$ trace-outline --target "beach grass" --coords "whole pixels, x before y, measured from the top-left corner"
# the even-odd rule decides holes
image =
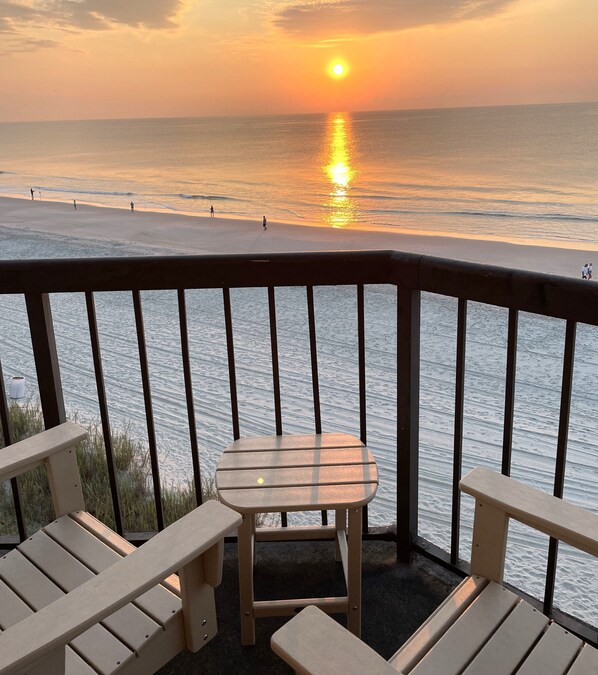
[[[118,493],[124,531],[129,533],[157,531],[157,521],[149,455],[141,442],[134,438],[129,429],[125,428],[112,432],[112,440]],[[115,529],[115,518],[111,495],[103,434],[98,423],[85,424],[89,437],[77,445],[76,449],[86,509],[102,522]],[[36,531],[55,517],[45,470],[40,466],[18,477],[18,485],[26,530],[28,535]],[[165,524],[173,522],[196,507],[195,487],[193,481],[179,484],[161,484]],[[30,403],[23,405],[12,404],[9,409],[9,422],[12,442],[17,442],[44,430],[43,417],[39,405]],[[8,481],[0,489],[0,532],[4,535],[17,535],[17,526],[11,486]],[[214,479],[207,479],[202,482],[203,500],[215,497]],[[3,437],[0,446],[4,447]]]

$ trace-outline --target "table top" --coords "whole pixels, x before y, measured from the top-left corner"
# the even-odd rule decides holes
[[[238,439],[226,448],[218,464],[216,472],[216,485],[220,502],[242,513],[259,513],[279,511],[296,511],[345,509],[364,506],[374,497],[378,484],[377,466],[369,449],[358,438],[347,434],[328,433],[324,434],[267,436]]]

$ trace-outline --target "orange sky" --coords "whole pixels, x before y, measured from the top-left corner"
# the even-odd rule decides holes
[[[592,0],[216,0],[0,0],[0,121],[54,119],[145,117],[413,108],[598,100],[598,1]],[[349,76],[335,81],[326,73],[330,61],[341,57],[351,68]]]

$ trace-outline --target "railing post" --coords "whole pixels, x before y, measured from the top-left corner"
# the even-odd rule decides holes
[[[49,296],[46,292],[41,294],[25,294],[25,298],[38,383],[39,392],[45,427],[50,428],[58,425],[66,421],[66,417],[52,317]]]
[[[397,301],[397,557],[400,562],[410,562],[413,541],[417,535],[418,517],[419,402],[420,318],[421,292],[417,290],[399,287]]]

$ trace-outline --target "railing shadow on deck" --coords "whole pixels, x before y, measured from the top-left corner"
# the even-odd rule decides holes
[[[201,503],[201,467],[193,390],[187,303],[189,290],[221,289],[225,329],[232,439],[241,436],[233,310],[230,289],[267,288],[273,407],[272,433],[283,433],[283,400],[281,395],[277,314],[277,297],[283,287],[305,288],[305,325],[309,335],[309,356],[314,426],[304,432],[340,431],[344,429],[323,429],[320,394],[317,316],[313,288],[324,286],[350,286],[355,288],[358,401],[354,414],[362,442],[368,443],[368,410],[366,288],[385,285],[397,288],[395,314],[384,318],[396,329],[396,376],[393,384],[396,396],[395,480],[396,486],[394,521],[384,528],[370,527],[365,513],[366,538],[392,532],[398,561],[408,562],[416,550],[462,574],[467,570],[460,529],[462,511],[457,485],[463,470],[466,352],[469,307],[477,302],[508,309],[508,320],[504,390],[500,468],[507,475],[511,474],[512,462],[519,324],[522,312],[563,320],[565,328],[558,418],[555,422],[556,453],[552,475],[545,477],[557,497],[564,494],[577,324],[598,325],[598,288],[589,282],[393,251],[217,256],[188,256],[0,261],[0,294],[15,294],[24,298],[45,425],[52,428],[66,419],[66,411],[51,306],[51,294],[83,294],[85,303],[99,411],[106,444],[107,462],[117,530],[123,533],[117,474],[110,442],[111,431],[95,302],[96,295],[105,292],[129,292],[133,305],[135,333],[129,339],[137,345],[158,530],[164,527],[158,447],[141,292],[165,290],[176,291],[187,421],[197,501]],[[422,292],[457,299],[454,386],[453,425],[450,532],[448,551],[441,541],[429,541],[420,536],[420,384],[421,380]],[[557,544],[551,540],[547,557],[542,605],[545,612],[558,611],[553,608],[558,556]],[[595,642],[597,632],[581,622],[564,617],[565,624]],[[21,540],[26,537],[17,485],[13,485],[16,518]],[[10,441],[5,391],[0,397],[0,419],[6,440]]]

